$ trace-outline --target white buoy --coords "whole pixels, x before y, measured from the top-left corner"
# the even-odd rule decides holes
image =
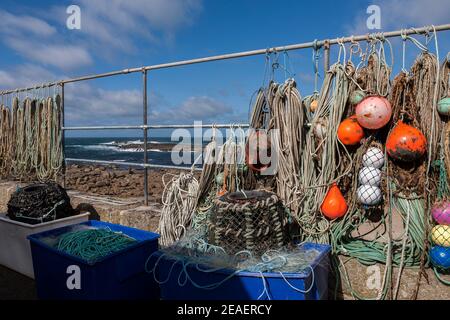
[[[385,160],[385,156],[382,150],[376,147],[370,147],[367,151],[363,156],[362,161],[362,165],[365,167],[373,167],[379,169],[383,167]]]
[[[360,185],[380,186],[381,182],[382,174],[381,170],[374,167],[363,167],[359,172],[359,181]]]
[[[382,199],[382,194],[381,189],[375,186],[365,185],[361,185],[357,190],[357,195],[359,202],[365,205],[371,206],[376,205],[380,203]]]

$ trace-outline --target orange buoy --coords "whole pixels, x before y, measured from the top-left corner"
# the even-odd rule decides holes
[[[390,120],[392,114],[392,110],[391,105],[389,101],[383,97],[379,96],[370,96],[363,99],[356,107],[355,111],[359,124],[363,127],[367,129],[379,129],[386,125]]]
[[[387,153],[394,159],[404,161],[415,161],[419,159],[426,153],[427,147],[427,142],[425,137],[423,133],[418,129],[412,126],[399,121],[389,135],[386,142]]]
[[[332,220],[343,217],[347,213],[348,207],[345,199],[336,183],[333,183],[326,195],[321,205],[321,211],[324,216]]]
[[[271,142],[270,137],[262,130],[251,132],[248,138],[245,151],[246,159],[246,163],[248,167],[252,170],[256,172],[262,172],[269,168],[271,164]]]
[[[317,110],[318,106],[318,100],[313,100],[310,104],[310,112],[315,112]]]
[[[359,143],[363,139],[364,135],[364,130],[358,122],[356,116],[352,116],[344,120],[339,126],[337,134],[340,141],[345,145],[355,145]]]

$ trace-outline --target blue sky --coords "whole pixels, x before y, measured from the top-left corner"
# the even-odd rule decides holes
[[[380,5],[382,27],[384,31],[414,26],[449,23],[450,4],[448,0],[313,1],[217,0],[143,0],[123,1],[119,0],[25,1],[2,0],[0,6],[0,90],[31,85],[63,78],[245,50],[249,50],[371,32],[366,27],[366,9],[371,4]],[[246,122],[251,96],[263,83],[265,56],[252,57],[149,72],[149,122],[154,123],[190,123],[194,120],[202,120],[207,123]],[[140,73],[68,85],[66,93],[67,125],[104,125],[141,124],[142,82]],[[312,52],[308,49],[289,53],[287,58],[303,95],[309,95],[313,89]],[[67,30],[66,25],[66,7],[75,3],[81,7],[81,30]],[[449,32],[439,33],[441,58],[449,51]],[[395,70],[399,70],[401,58],[400,40],[393,41],[395,53]],[[411,64],[418,51],[408,43],[407,66]],[[105,132],[106,135],[137,135],[136,132]],[[282,81],[286,75],[280,70],[276,74],[277,80]],[[336,47],[333,51],[331,62],[336,60]],[[280,63],[285,60],[281,54]]]

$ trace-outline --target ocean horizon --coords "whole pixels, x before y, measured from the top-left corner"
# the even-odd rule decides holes
[[[65,157],[70,158],[96,160],[100,160],[121,162],[131,162],[142,163],[144,158],[144,152],[142,148],[136,146],[143,145],[143,138],[142,137],[65,137]],[[172,152],[167,150],[167,145],[176,145],[180,141],[172,141],[171,137],[148,137],[148,143],[152,145],[148,150],[148,163],[158,165],[174,165],[171,158]],[[191,153],[191,161],[193,161],[195,153],[193,147]],[[208,141],[204,140],[201,143],[203,147]],[[179,166],[190,166],[190,164],[182,164]],[[165,146],[159,149],[158,145]],[[191,139],[191,145],[194,143]],[[182,142],[186,143],[186,139]]]

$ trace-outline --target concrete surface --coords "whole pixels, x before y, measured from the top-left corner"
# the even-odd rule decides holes
[[[384,274],[385,267],[381,263],[374,266],[368,267],[361,264],[355,259],[350,260],[346,257],[341,256],[341,261],[344,262],[354,291],[366,298],[373,298],[377,297],[379,293],[378,284],[381,284]],[[450,300],[450,287],[443,284],[438,281],[435,276],[433,270],[427,268],[426,272],[428,280],[422,277],[418,293],[417,300]],[[418,273],[418,269],[403,269],[397,300],[410,300],[415,289]],[[354,299],[345,281],[340,282],[339,298],[346,300],[350,300]],[[396,283],[398,272],[398,268],[394,268],[393,273],[393,283]],[[334,290],[332,287],[330,296],[334,295]],[[379,274],[381,282],[376,280]],[[341,272],[342,280],[345,275]],[[450,280],[449,275],[445,278]]]

